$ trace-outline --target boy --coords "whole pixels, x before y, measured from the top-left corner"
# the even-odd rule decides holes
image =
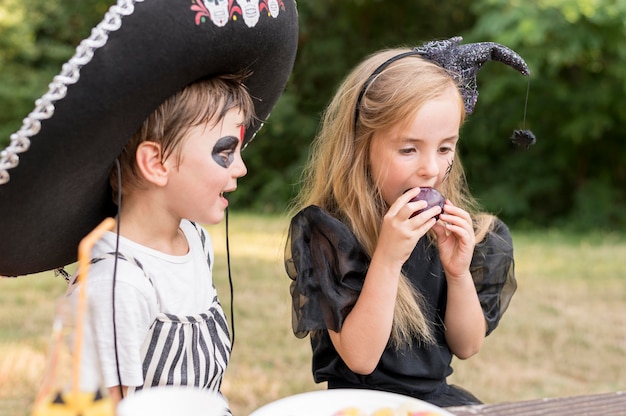
[[[203,0],[118,0],[62,69],[0,155],[0,254],[0,275],[15,276],[60,268],[75,261],[79,241],[107,217],[116,216],[120,234],[109,233],[96,245],[88,287],[89,299],[81,384],[94,386],[100,369],[114,399],[119,400],[126,392],[157,385],[190,385],[218,391],[230,351],[228,329],[212,283],[211,271],[213,255],[210,239],[199,223],[216,223],[222,220],[228,203],[223,194],[235,190],[237,179],[247,173],[240,153],[264,124],[285,86],[294,64],[298,39],[298,24],[295,0],[281,0],[271,14],[266,0],[258,2],[258,18],[247,22],[236,2],[228,2],[228,13],[218,20]],[[74,297],[78,283],[67,290]],[[118,204],[111,203],[111,187]]]
[[[240,76],[221,76],[192,84],[166,101],[148,118],[126,146],[120,158],[120,171],[114,168],[111,174],[111,183],[115,196],[121,194],[118,218],[121,233],[108,232],[94,247],[87,292],[88,314],[82,364],[82,383],[88,389],[98,385],[100,377],[114,400],[118,401],[130,391],[157,385],[180,384],[218,390],[228,361],[231,347],[225,317],[212,282],[213,252],[210,237],[198,223],[215,224],[222,220],[228,203],[223,194],[235,190],[238,178],[247,173],[240,151],[245,126],[253,119],[254,106]],[[77,297],[79,284],[73,279],[67,294]],[[114,300],[111,289],[114,282],[116,287]]]

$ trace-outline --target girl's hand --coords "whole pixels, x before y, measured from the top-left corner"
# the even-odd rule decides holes
[[[381,252],[383,258],[401,266],[408,258],[415,247],[419,239],[427,233],[436,223],[435,216],[441,213],[441,209],[437,206],[423,212],[411,218],[416,211],[426,208],[427,204],[425,201],[408,202],[419,193],[419,188],[413,188],[400,196],[390,207],[384,217],[376,249],[376,252]]]
[[[475,235],[470,215],[465,211],[455,206],[447,199],[444,207],[443,212],[440,216],[440,221],[432,228],[437,236],[437,243],[441,260],[448,279],[457,277],[460,278],[468,273],[476,242]]]

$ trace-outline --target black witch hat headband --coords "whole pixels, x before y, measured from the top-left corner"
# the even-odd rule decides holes
[[[396,55],[379,65],[368,78],[361,89],[356,102],[354,117],[354,130],[356,131],[362,99],[371,84],[386,67],[398,60],[410,56],[421,56],[436,63],[451,73],[458,85],[463,99],[466,113],[471,115],[478,98],[478,93],[476,77],[483,64],[489,60],[498,61],[512,67],[525,76],[529,76],[530,72],[528,66],[521,56],[509,48],[495,42],[484,42],[461,45],[462,37],[454,37],[447,40],[433,41],[427,43],[410,51]],[[528,147],[536,142],[533,133],[527,130],[516,130],[511,138],[514,143]]]

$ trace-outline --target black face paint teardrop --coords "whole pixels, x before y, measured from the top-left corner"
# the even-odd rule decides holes
[[[451,173],[453,167],[454,161],[455,160],[450,160],[449,164],[447,168],[443,180],[442,178],[442,182],[444,182],[447,180]]]
[[[212,151],[212,157],[216,162],[219,165],[224,168],[228,168],[232,163],[234,159],[235,151],[240,141],[237,137],[233,136],[226,136],[217,140],[217,141]]]

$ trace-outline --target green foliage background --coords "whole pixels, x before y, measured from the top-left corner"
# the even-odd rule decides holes
[[[480,98],[475,111],[462,130],[461,150],[471,189],[487,209],[498,214],[513,227],[564,227],[578,230],[599,229],[626,230],[626,110],[622,102],[626,92],[626,3],[622,0],[441,0],[300,0],[298,4],[301,30],[298,55],[293,75],[271,118],[244,153],[249,172],[231,198],[234,207],[266,212],[282,212],[297,189],[299,176],[321,114],[339,82],[358,61],[378,49],[402,45],[418,45],[424,41],[460,35],[467,41],[496,41],[517,50],[527,61],[532,70],[526,124],[536,135],[539,143],[527,150],[517,148],[508,141],[513,129],[522,128],[527,79],[502,64],[486,63],[479,76]],[[8,145],[9,135],[19,128],[22,118],[32,110],[34,100],[45,92],[48,83],[112,3],[107,0],[0,0],[0,147]]]

